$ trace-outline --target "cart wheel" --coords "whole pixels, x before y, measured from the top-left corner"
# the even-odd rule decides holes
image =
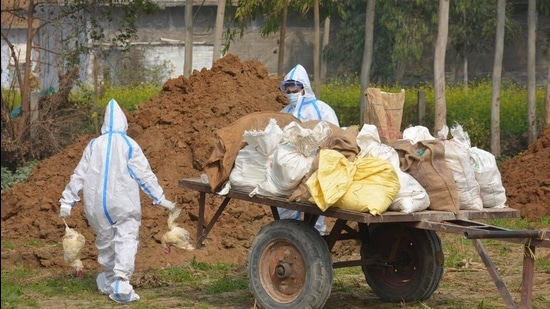
[[[248,273],[250,289],[256,300],[256,305],[262,308],[322,308],[330,295],[333,277],[331,256],[325,241],[314,228],[301,221],[295,220],[275,220],[262,228],[252,243],[248,258]]]
[[[375,294],[383,300],[389,302],[402,302],[421,301],[429,298],[437,288],[443,273],[444,256],[440,239],[434,231],[420,229],[385,223],[383,224],[372,224],[368,226],[369,240],[361,244],[361,258],[377,258],[380,263],[361,266],[367,282]],[[364,230],[366,225],[359,228]],[[390,259],[393,253],[394,258]]]

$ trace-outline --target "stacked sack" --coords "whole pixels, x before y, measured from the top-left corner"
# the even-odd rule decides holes
[[[424,126],[408,127],[403,133],[403,138],[390,145],[383,144],[374,125],[365,124],[359,132],[357,125],[342,129],[324,121],[309,121],[303,123],[287,114],[271,112],[245,116],[218,132],[220,138],[205,168],[211,189],[224,196],[234,187],[251,195],[286,197],[289,201],[310,202],[315,204],[323,211],[331,207],[379,215],[387,210],[409,213],[430,209],[456,213],[460,210],[480,210],[485,207],[504,207],[506,199],[494,157],[485,151],[470,147],[468,134],[458,125],[451,129],[452,139],[447,139],[448,131],[446,127],[434,138]]]

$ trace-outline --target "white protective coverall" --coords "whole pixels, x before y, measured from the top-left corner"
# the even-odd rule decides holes
[[[100,136],[91,140],[85,149],[82,157],[60,198],[61,208],[73,207],[80,199],[78,194],[82,191],[85,216],[96,235],[95,244],[99,251],[98,261],[104,272],[99,274],[96,281],[100,292],[107,295],[116,302],[129,302],[140,299],[134,291],[130,281],[135,265],[135,256],[137,252],[140,226],[142,217],[139,191],[140,187],[152,200],[154,205],[160,205],[169,208],[166,203],[174,205],[165,199],[164,193],[141,148],[133,139],[126,135],[128,125],[126,116],[116,101],[112,99],[107,105]]]
[[[310,81],[306,70],[302,65],[298,64],[285,76],[284,81],[292,80],[301,82],[304,86],[305,93],[295,105],[289,104],[282,109],[282,112],[289,113],[295,116],[301,121],[322,120],[327,121],[339,127],[339,122],[335,112],[328,104],[316,98],[316,97],[311,87]]]
[[[296,104],[290,104],[284,107],[281,112],[289,113],[293,115],[303,122],[314,120],[323,120],[339,126],[339,122],[336,114],[332,107],[326,103],[316,98],[311,86],[310,80],[306,70],[302,65],[298,64],[285,76],[284,81],[292,80],[301,82],[304,87],[304,93],[297,102]],[[279,215],[281,219],[299,219],[300,215],[301,215],[299,211],[291,210],[283,208],[278,208]],[[315,228],[319,231],[321,235],[324,235],[326,231],[326,226],[324,222],[324,216],[320,216],[315,225]]]

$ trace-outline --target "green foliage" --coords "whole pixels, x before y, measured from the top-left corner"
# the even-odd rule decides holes
[[[426,48],[433,39],[437,28],[437,2],[429,1],[414,1],[380,0],[376,2],[374,23],[375,31],[373,42],[373,58],[371,72],[371,81],[382,83],[392,83],[405,72],[405,66],[410,71],[422,56]],[[337,74],[354,73],[359,73],[362,66],[363,51],[365,38],[365,27],[366,1],[341,1],[339,7],[339,16],[342,20],[342,26],[335,39],[336,43],[327,48],[323,51],[324,55],[336,68]],[[422,70],[422,67],[415,66],[414,70]]]
[[[115,99],[121,107],[133,112],[139,105],[148,101],[153,97],[157,96],[161,90],[161,86],[149,84],[144,84],[132,87],[121,86],[117,87],[107,86],[103,95],[103,96],[98,99],[98,106],[103,109],[111,99]],[[75,91],[71,95],[71,99],[75,102],[80,102],[80,104],[91,104],[93,97],[93,89],[84,86]],[[97,117],[97,115],[91,115],[91,117]]]
[[[145,54],[145,50],[135,47],[121,51],[111,50],[104,52],[102,56],[109,59],[110,65],[105,67],[106,84],[113,86],[138,87],[141,85],[153,85],[162,86],[161,81],[165,81],[170,78],[171,74],[175,71],[174,65],[167,59],[162,60],[158,57],[152,60],[148,60]]]
[[[376,0],[374,25],[375,29],[373,40],[373,55],[370,80],[375,83],[388,84],[399,82],[404,74],[415,76],[423,74],[426,69],[424,64],[421,60],[426,52],[431,53],[433,48],[432,43],[437,34],[438,20],[438,1],[417,0],[413,1],[387,0]],[[475,52],[480,53],[489,53],[493,47],[496,28],[495,23],[496,1],[455,0],[450,2],[449,21],[449,43],[458,55],[470,55]],[[323,55],[336,69],[336,74],[348,74],[359,73],[361,69],[365,37],[366,0],[361,1],[346,0],[338,2],[338,14],[341,20],[340,31],[330,40],[335,42],[323,50]],[[506,44],[513,44],[520,33],[520,26],[511,18],[515,5],[507,5],[506,32]],[[540,44],[548,47],[547,41]]]
[[[131,41],[137,37],[137,29],[136,24],[142,14],[148,15],[156,12],[161,8],[154,1],[148,0],[136,0],[124,2],[123,9],[120,9],[121,4],[114,2],[108,2],[108,5],[102,5],[88,6],[86,0],[77,0],[71,7],[74,11],[74,6],[82,7],[87,10],[88,14],[89,20],[85,19],[91,26],[82,30],[87,31],[90,38],[95,42],[108,42],[116,46],[127,47]],[[103,29],[117,29],[116,33],[106,33]],[[115,10],[122,15],[120,18],[113,18]]]
[[[21,92],[13,89],[2,89],[1,93],[2,97],[2,104],[6,103],[9,111],[11,112],[12,110],[21,105]]]
[[[361,87],[359,83],[359,78],[356,76],[351,76],[331,81],[330,83],[321,85],[321,94],[320,99],[333,107],[339,118],[340,126],[345,127],[353,125],[359,125],[360,121],[359,113],[360,107],[360,103]]]
[[[490,150],[490,130],[492,90],[491,82],[487,80],[481,80],[473,83],[468,88],[461,85],[447,85],[445,94],[447,107],[447,125],[451,127],[456,124],[460,124],[470,137],[471,145],[486,150]],[[526,88],[509,81],[503,81],[501,88],[500,103],[500,117],[501,139],[504,156],[512,156],[525,149],[526,146],[524,142],[527,130],[527,93]],[[322,86],[320,99],[326,102],[334,108],[339,117],[341,126],[347,126],[359,124],[359,102],[361,94],[360,86],[357,78],[347,78],[336,80]],[[418,93],[422,91],[425,95],[426,107],[425,123],[422,125],[433,131],[434,119],[435,102],[433,85],[425,84],[414,87],[405,87],[405,100],[403,112],[401,131],[410,126],[420,125],[418,119]],[[544,113],[545,89],[538,87],[536,91],[537,124],[541,132]],[[400,88],[395,86],[377,85],[371,85],[371,87],[377,87],[387,92],[399,92]]]
[[[357,74],[358,70],[361,66],[362,58],[364,47],[364,36],[366,1],[343,0],[339,4],[339,15],[342,25],[335,38],[335,44],[331,44],[323,50],[323,57],[329,61],[332,66],[336,68],[336,74]],[[375,53],[374,57],[378,58],[378,53]],[[373,61],[373,66],[376,66],[376,61]],[[350,68],[355,68],[355,70],[350,70]]]
[[[99,104],[101,107],[105,107],[111,99],[115,99],[121,107],[125,108],[131,111],[135,110],[139,105],[148,101],[159,94],[161,87],[156,85],[151,85],[146,84],[135,87],[110,87],[106,89],[105,94],[101,100]]]
[[[22,183],[26,181],[32,170],[39,162],[37,161],[32,161],[26,165],[18,168],[13,172],[9,170],[9,169],[5,167],[1,167],[1,188],[2,190],[11,188],[14,184],[18,183]]]
[[[467,56],[476,53],[487,53],[491,51],[494,46],[494,42],[496,27],[496,18],[497,0],[486,1],[466,0],[450,1],[450,6],[449,31],[452,45],[459,55]],[[512,44],[518,37],[520,29],[519,25],[511,18],[513,6],[506,6],[505,43]]]
[[[308,12],[312,11],[312,2],[307,0],[290,1],[280,0],[254,1],[239,0],[236,6],[233,2],[228,2],[225,13],[225,20],[230,21],[224,33],[225,43],[223,53],[228,51],[231,43],[238,37],[242,37],[244,31],[250,23],[262,20],[262,25],[259,30],[262,36],[267,36],[280,30],[285,4],[287,2],[287,15],[295,14],[300,18],[305,20]],[[321,21],[330,15],[330,10],[334,9],[334,2],[327,0],[319,0],[319,13]]]
[[[395,44],[392,53],[393,61],[410,60],[419,60],[425,48],[433,40],[437,27],[438,2],[430,1],[412,1],[386,0],[380,2],[380,10],[378,15],[381,24],[388,29],[389,33],[393,33]]]

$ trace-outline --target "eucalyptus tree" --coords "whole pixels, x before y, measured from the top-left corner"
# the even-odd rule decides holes
[[[492,85],[491,114],[491,135],[490,144],[491,152],[495,157],[499,157],[501,153],[500,140],[500,95],[503,54],[504,39],[505,23],[505,16],[506,0],[498,0],[497,11],[497,20],[495,42],[495,47],[493,68]]]
[[[468,59],[473,55],[487,54],[494,49],[494,40],[496,32],[496,16],[497,0],[488,0],[484,1],[470,0],[454,0],[450,2],[449,29],[449,42],[450,46],[456,53],[457,59],[462,60],[463,82],[464,86],[468,86],[469,79],[468,72]],[[519,37],[520,26],[511,16],[513,12],[512,6],[507,6],[505,13],[505,45],[513,45]]]
[[[374,20],[374,15],[376,3],[376,0],[367,0],[365,24],[364,47],[362,58],[361,70],[360,77],[361,88],[360,111],[360,123],[363,124],[365,119],[364,120],[364,115],[366,108],[366,103],[365,90],[369,87],[370,83],[370,74],[372,63],[374,49],[373,48]]]
[[[369,80],[379,83],[400,84],[404,73],[415,65],[420,63],[421,58],[434,41],[437,23],[437,2],[429,0],[402,1],[397,0],[377,0],[374,13],[373,54],[371,73]],[[337,11],[342,21],[341,28],[334,44],[324,52],[340,75],[356,75],[362,67],[362,62],[365,45],[365,27],[367,7],[367,1],[342,0],[338,2]]]
[[[260,34],[264,37],[277,32],[280,32],[279,49],[279,53],[284,53],[285,42],[283,33],[286,31],[286,26],[287,14],[295,13],[299,18],[306,19],[310,10],[315,10],[315,3],[318,3],[318,18],[316,23],[327,18],[335,4],[330,0],[314,0],[297,0],[293,1],[285,0],[268,0],[264,1],[256,0],[239,0],[237,4],[227,9],[226,12],[231,24],[225,32],[226,41],[224,52],[228,50],[231,43],[238,37],[242,37],[249,23],[258,19],[262,19],[263,25],[260,29]],[[283,65],[281,62],[285,60],[280,57],[278,66],[279,70],[279,75],[282,75],[281,69]],[[312,53],[321,53],[316,48]],[[316,34],[315,40],[319,40],[319,35]],[[314,68],[314,71],[318,72],[319,68]]]
[[[218,0],[217,10],[216,21],[214,32],[213,56],[212,64],[220,58],[221,46],[221,41],[223,30],[224,18],[225,14],[226,0]]]
[[[537,137],[536,110],[536,36],[538,17],[536,5],[537,1],[535,0],[528,0],[528,22],[527,63],[527,74],[528,78],[527,87],[527,117],[528,143],[531,144],[536,141]]]
[[[193,44],[193,1],[186,0],[185,5],[185,47],[184,64],[184,68],[183,75],[186,77],[190,77],[192,70],[192,62],[193,56],[192,58]]]
[[[550,53],[550,23],[542,23],[539,32],[542,36],[540,44],[542,48],[543,54],[549,55],[547,54]],[[542,123],[546,126],[550,126],[550,62],[548,65],[548,71],[546,87],[546,97],[544,107],[545,111],[543,117],[544,119]],[[546,20],[550,20],[550,1],[539,1],[538,4],[538,11],[541,17],[546,18]]]
[[[387,29],[387,33],[391,33],[393,37],[393,47],[391,51],[391,59],[396,64],[394,82],[396,84],[400,84],[403,76],[409,65],[415,63],[419,63],[423,55],[427,48],[431,48],[436,35],[436,29],[438,22],[438,2],[429,0],[402,1],[398,0],[379,0],[376,15],[382,25]]]
[[[434,85],[435,107],[435,125],[434,132],[439,132],[446,124],[446,108],[445,85],[446,87],[445,78],[445,57],[446,53],[448,32],[449,0],[440,0],[439,3],[438,26],[438,30],[434,55]]]

